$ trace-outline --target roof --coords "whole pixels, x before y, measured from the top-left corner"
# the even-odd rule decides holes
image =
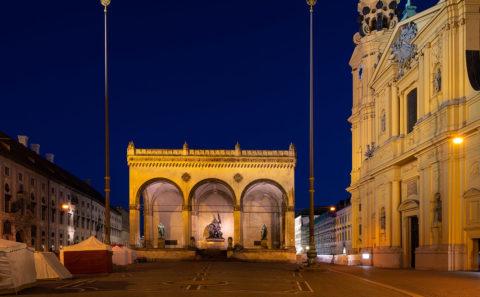
[[[102,250],[107,250],[111,251],[112,247],[103,243],[97,239],[93,236],[92,236],[87,239],[77,244],[69,246],[64,246],[62,250],[63,251],[83,251]]]
[[[17,163],[37,173],[73,189],[94,199],[103,204],[105,204],[105,200],[102,194],[101,194],[96,190],[85,182],[31,150],[6,134],[0,131],[0,155]]]

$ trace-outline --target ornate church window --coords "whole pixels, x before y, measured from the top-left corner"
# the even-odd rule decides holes
[[[414,127],[417,121],[417,89],[414,89],[408,93],[407,98],[407,133],[409,133],[413,131],[413,127]]]
[[[362,64],[359,69],[359,73],[358,76],[359,74],[359,79],[362,80],[363,76],[364,69],[362,68],[364,68],[363,64]]]
[[[385,209],[383,206],[380,211],[380,218],[379,216],[380,224],[380,228],[382,232],[384,232],[386,228],[386,218]]]

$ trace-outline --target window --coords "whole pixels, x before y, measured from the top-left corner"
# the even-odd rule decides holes
[[[10,170],[9,167],[5,167],[4,171],[4,175],[7,176],[11,175],[10,174]]]
[[[34,186],[35,185],[35,181],[34,178],[31,178],[31,186]]]
[[[44,222],[46,219],[46,213],[47,207],[43,205],[42,208],[42,210],[41,217]]]
[[[6,235],[12,235],[11,226],[11,224],[8,220],[3,223],[3,234]]]
[[[23,174],[22,173],[18,173],[18,180],[21,181],[23,180]]]
[[[361,237],[362,233],[362,224],[359,224],[359,234]]]
[[[361,212],[362,208],[361,202],[359,205],[359,212]]]
[[[56,211],[57,210],[53,209],[51,211],[51,222],[54,223],[55,223],[55,215]]]
[[[6,183],[5,186],[5,191],[6,193],[10,192],[10,189],[8,183]]]
[[[42,191],[45,191],[45,185],[43,182],[41,187],[42,189]]]
[[[67,225],[70,226],[71,222],[71,220],[72,214],[68,213],[67,221]]]
[[[59,224],[64,224],[64,214],[65,214],[62,210],[60,213]]]
[[[407,96],[407,133],[408,133],[412,132],[415,125],[417,121],[417,89],[413,89],[415,90],[410,91]]]
[[[379,216],[380,223],[380,227],[381,231],[385,231],[386,225],[386,218],[385,209],[383,206],[380,211],[380,218]]]
[[[5,213],[9,213],[11,211],[10,206],[11,195],[5,194],[4,205],[4,209]]]

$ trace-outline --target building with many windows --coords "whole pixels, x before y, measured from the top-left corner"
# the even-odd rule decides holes
[[[352,251],[351,230],[352,228],[350,199],[339,202],[336,206],[334,212],[330,211],[326,211],[319,216],[315,218],[315,237],[316,251],[318,255],[331,255],[350,254]]]
[[[400,0],[360,0],[358,4],[360,31],[354,35],[355,48],[350,61],[353,77],[353,109],[349,120],[352,125],[352,161],[351,184],[348,190],[352,194],[353,247],[378,267],[413,267],[423,269],[458,270],[479,270],[480,224],[480,4],[479,0],[442,0],[427,10],[415,14],[415,8],[408,3],[406,11],[402,16],[399,9]]]
[[[0,232],[1,238],[26,243],[37,250],[59,250],[62,246],[74,244],[84,240],[93,235],[102,240],[104,236],[105,209],[103,196],[88,184],[53,163],[54,159],[53,154],[46,154],[45,158],[40,155],[40,145],[31,143],[28,147],[28,138],[24,136],[19,136],[17,141],[0,131]],[[111,214],[111,243],[121,243],[122,229],[122,214],[113,208]]]

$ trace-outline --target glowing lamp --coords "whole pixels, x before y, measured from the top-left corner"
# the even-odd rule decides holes
[[[370,254],[369,253],[365,253],[363,254],[362,255],[362,259],[366,260],[370,259]]]
[[[333,206],[331,206],[330,209],[331,212],[335,212],[336,210],[337,209]]]
[[[65,204],[65,203],[61,205],[61,208],[64,210],[69,210],[70,208],[69,204]]]
[[[453,143],[456,144],[460,144],[464,142],[464,138],[462,137],[456,137],[453,139]]]

